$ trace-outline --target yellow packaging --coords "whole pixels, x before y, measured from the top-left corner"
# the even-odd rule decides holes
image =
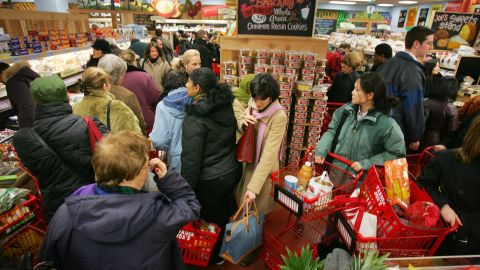
[[[392,204],[398,204],[397,199],[401,201],[408,207],[410,204],[410,192],[408,170],[408,166],[407,162],[405,158],[399,159],[386,161],[384,164],[385,168],[385,181],[387,197]]]

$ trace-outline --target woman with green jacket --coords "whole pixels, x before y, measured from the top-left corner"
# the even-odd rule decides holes
[[[329,125],[328,130],[317,144],[315,152],[315,162],[323,164],[328,153],[332,152],[353,162],[350,169],[345,163],[335,162],[333,163],[341,168],[352,172],[356,171],[367,170],[374,164],[378,164],[383,165],[386,160],[391,160],[400,158],[405,156],[406,151],[403,134],[400,128],[394,119],[389,116],[392,107],[398,103],[398,99],[386,95],[386,85],[382,77],[376,73],[368,73],[361,76],[355,83],[355,88],[352,92],[352,102],[344,105],[336,110]],[[337,144],[332,148],[332,141],[338,129],[339,134]],[[342,183],[342,179],[336,179],[333,176],[333,181]],[[341,118],[345,118],[342,126],[340,126]]]

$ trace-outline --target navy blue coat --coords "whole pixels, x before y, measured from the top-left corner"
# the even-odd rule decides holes
[[[176,236],[180,228],[189,222],[199,218],[200,210],[200,205],[188,183],[177,173],[173,171],[161,179],[154,177],[160,192],[129,194],[85,195],[72,196],[66,199],[64,204],[60,207],[49,225],[40,256],[43,261],[53,261],[59,269],[113,269],[117,270],[150,269],[163,269],[173,270],[185,268],[182,259]]]
[[[379,68],[377,72],[383,76],[387,85],[388,94],[395,96],[400,99],[401,103],[400,108],[394,108],[393,113],[393,117],[397,122],[403,131],[406,142],[408,143],[420,141],[423,135],[425,128],[425,119],[423,102],[425,89],[425,81],[424,66],[413,58],[411,55],[405,52],[398,52],[395,57],[387,60]]]

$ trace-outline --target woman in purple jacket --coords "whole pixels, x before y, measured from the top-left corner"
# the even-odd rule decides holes
[[[148,160],[148,156],[151,146],[149,140],[140,135],[130,131],[120,131],[106,136],[98,143],[92,159],[96,179],[96,183],[82,187],[72,194],[58,210],[49,225],[40,256],[43,261],[52,262],[56,269],[172,269],[185,269],[176,237],[178,230],[187,223],[199,218],[200,206],[190,186],[180,175],[173,171],[168,172],[165,164],[158,159]],[[154,179],[160,192],[147,193],[142,189],[153,167],[155,174]]]
[[[160,93],[151,75],[136,66],[137,62],[133,51],[129,49],[121,52],[119,56],[127,63],[127,71],[120,85],[134,92],[139,102],[146,125],[147,135],[152,131],[155,116],[156,106],[160,98]]]

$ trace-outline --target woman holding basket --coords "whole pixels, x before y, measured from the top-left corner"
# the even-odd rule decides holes
[[[378,164],[382,165],[387,160],[397,159],[405,156],[406,150],[402,131],[394,119],[389,116],[392,107],[398,103],[398,99],[386,95],[386,85],[381,75],[374,73],[368,73],[361,76],[355,83],[355,87],[352,93],[352,102],[344,105],[335,111],[327,131],[321,138],[316,147],[315,154],[315,162],[323,164],[328,153],[331,152],[354,162],[349,169],[344,163],[334,161],[333,164],[342,169],[351,172],[367,170],[374,164]],[[337,183],[342,183],[342,180],[335,176],[330,175],[330,178]]]

